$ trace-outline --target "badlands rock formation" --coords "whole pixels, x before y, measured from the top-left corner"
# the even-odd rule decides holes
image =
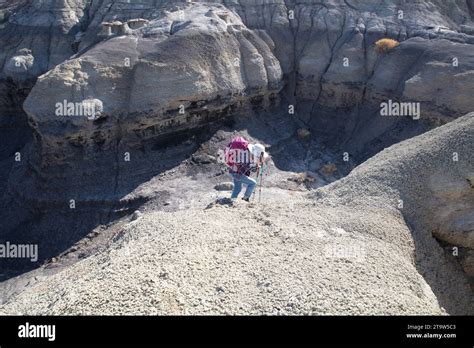
[[[389,244],[388,250],[369,237],[368,245],[390,254],[395,239],[404,245],[387,264],[388,269],[401,267],[399,275],[388,273],[385,283],[394,285],[397,277],[409,277],[397,289],[408,297],[397,298],[393,292],[387,305],[361,301],[360,307],[313,307],[315,298],[288,313],[368,313],[367,303],[377,313],[441,313],[442,305],[450,313],[468,313],[472,294],[466,293],[466,279],[474,275],[472,233],[472,162],[472,123],[474,75],[474,4],[472,0],[387,1],[355,0],[302,1],[298,0],[149,1],[103,0],[40,1],[0,0],[0,137],[0,217],[3,223],[0,240],[40,244],[40,263],[74,254],[80,259],[96,252],[98,245],[120,249],[121,241],[111,238],[137,208],[151,213],[126,230],[137,237],[133,249],[161,228],[174,228],[176,219],[183,218],[183,240],[196,238],[191,220],[178,211],[193,207],[193,216],[212,222],[220,212],[226,222],[234,219],[247,208],[198,210],[215,198],[208,193],[219,182],[227,181],[217,160],[217,152],[236,131],[267,145],[273,157],[273,169],[266,184],[291,221],[299,210],[284,209],[284,203],[295,199],[287,190],[315,189],[341,178],[365,160],[371,158],[352,175],[318,191],[317,209],[336,209],[328,217],[351,212],[359,201],[370,201],[378,190],[392,192],[380,201],[384,208],[367,221],[363,232],[347,222],[355,239],[379,230],[377,218],[394,222],[386,227],[392,236],[379,242]],[[245,313],[270,312],[278,296],[263,299],[256,295],[243,310],[233,306],[234,297],[222,311],[213,305],[197,306],[194,311]],[[380,104],[386,101],[420,103],[420,117],[381,117]],[[4,285],[3,303],[12,299],[7,311],[26,310],[14,298],[31,279],[26,275]],[[75,271],[95,274],[97,262],[107,251],[66,270],[73,279]],[[32,268],[32,264],[4,261],[2,280]],[[429,135],[439,140],[432,144],[425,136],[393,146],[389,158],[373,155],[391,145],[444,125]],[[374,43],[385,36],[400,41],[400,45],[387,53],[376,53]],[[370,281],[356,271],[353,286],[366,295]],[[188,297],[182,304],[162,312],[192,312]],[[404,207],[394,218],[388,206],[401,199]],[[325,217],[309,224],[339,229]],[[304,286],[328,289],[308,275]],[[306,227],[296,233],[317,237],[317,229]],[[311,204],[303,199],[301,211],[310,216]],[[91,312],[96,309],[77,305],[71,312]],[[210,239],[219,226],[206,229]],[[61,273],[43,284],[60,281]],[[265,251],[285,250],[274,244]],[[198,285],[191,284],[188,291],[201,291]],[[292,278],[277,279],[281,287]],[[379,259],[371,265],[384,270]],[[452,259],[452,248],[458,248],[459,254]],[[327,264],[329,273],[339,269]],[[315,259],[307,267],[319,267]],[[97,305],[107,313],[115,310]],[[84,294],[78,284],[79,299]]]
[[[95,171],[97,153],[114,152],[118,155],[131,150],[143,149],[149,143],[233,115],[242,113],[242,103],[263,103],[257,98],[274,99],[283,109],[293,104],[296,120],[307,126],[332,133],[343,133],[339,137],[351,142],[353,151],[365,158],[384,147],[372,144],[372,139],[387,139],[388,145],[407,136],[393,133],[401,123],[405,133],[419,133],[418,123],[407,125],[399,119],[383,119],[374,116],[381,102],[390,99],[421,103],[423,119],[435,124],[443,123],[472,110],[473,37],[469,33],[472,13],[469,1],[456,1],[451,7],[440,1],[406,3],[399,1],[376,6],[369,1],[345,1],[309,2],[308,1],[227,1],[220,3],[187,3],[160,1],[147,1],[137,4],[121,1],[73,1],[62,4],[46,2],[30,5],[22,2],[3,11],[8,20],[4,29],[4,77],[13,86],[33,87],[24,104],[30,126],[34,131],[34,152],[28,162],[29,168],[45,179],[54,177],[68,187],[77,182],[77,158],[92,162],[81,168],[85,175],[99,181],[107,167],[120,167],[108,156],[103,160],[105,168]],[[85,117],[58,117],[56,105],[65,101],[77,105],[91,99],[100,101],[104,109],[92,120]],[[382,37],[394,37],[403,43],[391,54],[379,55],[373,50],[373,43]],[[110,192],[106,181],[85,196],[78,186],[74,190],[84,200],[90,199],[90,195]],[[29,32],[32,28],[44,29],[45,37]],[[30,189],[36,200],[44,189]],[[339,116],[335,121],[332,115],[337,112]],[[58,175],[57,166],[65,175]],[[25,82],[39,76],[37,81]],[[40,39],[52,42],[37,43]]]
[[[474,204],[472,187],[464,193],[471,199],[463,199],[459,194],[460,188],[472,171],[474,132],[474,113],[449,124],[385,150],[357,168],[348,176],[304,199],[282,200],[276,199],[263,205],[212,206],[169,212],[155,212],[132,218],[117,235],[112,246],[31,287],[0,308],[0,312],[11,314],[305,314],[445,314],[447,308],[451,314],[473,313],[472,291],[459,266],[448,258],[431,235],[431,228],[445,224],[446,215],[433,218],[431,210],[437,202],[432,193],[451,195],[451,205],[463,206],[463,216],[459,216],[450,230],[472,240],[472,215]],[[453,184],[451,188],[436,181],[440,172]],[[459,152],[463,160],[452,162],[452,152]],[[400,209],[399,200],[405,202]]]

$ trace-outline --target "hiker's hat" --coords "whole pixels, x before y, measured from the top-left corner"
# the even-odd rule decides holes
[[[265,151],[265,146],[257,143],[258,144],[249,144],[248,147],[249,150],[256,159],[260,159],[263,153],[263,158],[264,160],[268,158],[268,155]]]

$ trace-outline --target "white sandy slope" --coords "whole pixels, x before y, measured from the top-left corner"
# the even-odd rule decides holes
[[[194,208],[173,212],[146,213],[126,226],[110,248],[36,284],[0,307],[0,314],[299,314],[444,314],[443,303],[449,304],[449,313],[472,314],[472,293],[463,273],[451,263],[423,225],[428,216],[424,210],[406,210],[423,198],[423,187],[433,168],[444,170],[448,176],[462,175],[472,169],[474,115],[470,114],[428,133],[391,147],[363,164],[347,177],[318,191],[309,197],[293,201],[286,194],[262,205],[239,203],[232,207],[214,205],[208,209]],[[444,160],[456,149],[463,153],[470,149],[470,158],[452,170],[450,161]],[[401,196],[406,203],[404,209],[396,208]]]

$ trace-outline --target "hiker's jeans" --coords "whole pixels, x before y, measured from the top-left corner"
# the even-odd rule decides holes
[[[231,198],[237,198],[242,189],[242,184],[243,184],[247,185],[246,192],[245,190],[244,198],[250,198],[251,195],[256,185],[256,181],[253,179],[245,175],[232,173],[233,180],[234,186]]]

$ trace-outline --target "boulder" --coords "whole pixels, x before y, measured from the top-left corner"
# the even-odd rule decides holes
[[[218,191],[232,191],[234,187],[233,183],[231,182],[223,182],[216,185],[215,185],[214,189]]]

